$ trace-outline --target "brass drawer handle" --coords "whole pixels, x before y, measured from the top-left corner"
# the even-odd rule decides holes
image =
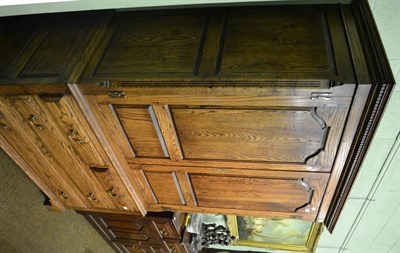
[[[1,123],[0,124],[0,128],[8,130],[12,129],[6,124],[2,123]],[[0,119],[3,119],[3,116],[0,112]]]
[[[8,130],[12,129],[9,127],[11,126],[9,126],[5,124],[1,123],[0,126],[0,128]]]
[[[106,190],[107,194],[111,197],[117,198],[121,196],[120,195],[116,193],[115,194],[115,189],[113,188],[109,188],[111,189]]]
[[[159,231],[162,236],[166,236],[168,233],[167,234],[166,228],[163,228],[160,230]]]
[[[175,246],[171,248],[169,248],[170,253],[176,253],[177,251],[176,247]]]
[[[87,196],[88,199],[97,203],[100,201],[95,197],[96,196],[92,193],[89,193]]]
[[[59,196],[65,200],[69,200],[71,198],[62,191],[60,191],[59,194]]]
[[[42,125],[38,124],[37,125],[34,121],[37,119],[37,115],[33,115],[33,114],[29,116],[28,120],[31,126],[35,127],[41,130],[44,130],[44,127]]]
[[[70,140],[79,144],[83,144],[85,143],[82,139],[78,138],[75,138],[75,136],[79,134],[77,130],[72,129],[68,131],[67,135]]]

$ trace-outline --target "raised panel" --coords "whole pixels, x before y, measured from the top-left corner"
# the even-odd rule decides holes
[[[307,74],[309,75],[328,78],[336,74],[335,64],[330,46],[330,36],[327,23],[327,18],[325,12],[320,10],[299,10],[285,11],[273,9],[269,11],[228,12],[226,20],[226,30],[224,40],[224,46],[221,58],[220,74],[227,75],[250,75],[259,74],[273,78],[297,78],[301,77],[305,78]]]
[[[227,109],[175,108],[172,111],[185,159],[200,159],[248,161],[300,163],[305,163],[307,158],[318,152],[324,145],[327,134],[327,128],[323,119],[319,118],[314,109],[305,110],[297,109],[282,109],[248,110],[231,108]]]
[[[200,175],[192,174],[190,178],[200,207],[217,207],[233,209],[256,210],[260,210],[280,212],[294,212],[308,202],[309,197],[311,194],[307,187],[304,186],[301,179],[251,178],[220,176]]]
[[[178,180],[174,172],[145,172],[144,174],[150,188],[156,199],[156,204],[164,204],[181,205],[185,204]]]
[[[82,44],[84,39],[90,28],[93,23],[95,15],[61,15],[55,20],[49,20],[53,22],[51,28],[27,63],[19,74],[19,77],[68,77],[64,76],[68,66],[74,58],[81,53],[77,49],[83,46]]]
[[[38,30],[40,26],[43,22],[43,19],[39,18],[31,18],[28,23],[26,19],[20,18],[8,18],[0,20],[0,56],[0,77],[6,76],[10,69],[21,54],[27,45],[32,39]]]
[[[125,15],[119,15],[118,25],[108,46],[93,76],[107,76],[114,77],[118,76],[163,75],[193,75],[197,67],[197,55],[201,44],[205,22],[205,16],[200,14],[188,15],[151,15],[147,16]]]
[[[119,120],[124,130],[137,157],[168,157],[168,152],[165,145],[158,122],[151,108],[152,107],[131,107],[115,106],[114,109]]]

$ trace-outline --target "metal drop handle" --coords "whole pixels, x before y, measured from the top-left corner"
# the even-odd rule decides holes
[[[37,125],[34,121],[37,119],[37,115],[33,115],[33,114],[29,116],[28,119],[29,122],[31,126],[35,127],[41,130],[44,130],[44,127],[42,125],[38,124]]]
[[[92,193],[89,193],[87,196],[88,199],[97,203],[100,201],[95,197],[96,196]]]
[[[77,143],[80,144],[80,145],[86,143],[82,140],[84,139],[76,138],[75,136],[79,135],[78,131],[73,129],[72,129],[67,132],[67,134],[68,138],[72,141]]]
[[[116,193],[115,194],[115,189],[113,188],[109,188],[111,189],[106,190],[107,194],[111,197],[117,198],[121,196],[120,195]]]
[[[67,195],[62,191],[60,191],[59,194],[64,200],[68,200],[71,198]]]

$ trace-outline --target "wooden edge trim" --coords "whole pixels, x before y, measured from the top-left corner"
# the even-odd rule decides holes
[[[184,172],[175,172],[175,174],[179,182],[186,204],[186,205],[193,206],[195,206],[194,207],[198,205],[195,196],[194,192],[188,173]]]
[[[0,134],[0,146],[5,152],[25,173],[43,192],[50,200],[51,205],[52,203],[50,210],[58,212],[62,212],[65,211],[65,207],[63,205],[58,199],[57,197],[46,185],[36,174],[25,161],[8,142],[4,140],[2,136]]]
[[[152,107],[156,116],[158,124],[161,130],[168,152],[170,159],[178,161],[183,159],[183,154],[180,146],[179,141],[170,111],[168,105],[153,104]]]
[[[103,146],[105,150],[108,150],[107,154],[114,166],[118,174],[128,190],[135,202],[140,212],[144,216],[147,211],[144,205],[141,200],[139,195],[133,187],[132,183],[126,173],[123,169],[121,162],[116,155],[111,144],[109,142],[103,132],[93,113],[90,108],[88,103],[82,94],[77,84],[67,84],[68,87],[76,100],[76,101],[83,113],[87,119],[95,134],[98,139]]]
[[[386,55],[383,44],[378,31],[372,12],[369,5],[368,0],[355,0],[350,5],[353,11],[354,16],[360,38],[364,52],[366,56],[367,66],[369,67],[369,71],[372,80],[372,84],[377,85],[390,84],[394,84],[395,80],[392,73],[389,62]]]
[[[186,203],[179,180],[178,180],[176,172],[172,172],[171,174],[173,179],[173,181],[177,190],[178,194],[180,198],[181,202],[182,205],[186,205]]]
[[[325,192],[321,205],[317,218],[317,222],[323,222],[327,215],[329,207],[332,201],[334,196],[334,192],[339,182],[345,163],[346,158],[350,151],[350,147],[357,130],[358,124],[360,121],[362,109],[364,108],[371,86],[372,85],[362,85],[364,86],[359,86],[355,94],[354,100],[350,111],[348,117],[347,123],[343,133],[342,139],[339,145],[336,157],[328,183]]]
[[[364,113],[362,118],[352,145],[340,179],[339,183],[336,188],[335,195],[328,212],[324,223],[327,227],[328,231],[332,232],[339,217],[340,213],[351,190],[351,186],[354,182],[360,168],[380,119],[392,89],[392,85],[383,85],[381,86],[373,86],[373,90],[371,91],[367,107],[368,109]]]

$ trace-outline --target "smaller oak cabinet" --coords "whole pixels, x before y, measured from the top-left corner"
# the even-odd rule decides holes
[[[181,235],[184,223],[185,214],[179,213],[170,213],[166,212],[160,213],[149,213],[144,217],[121,214],[113,214],[89,212],[79,212],[88,220],[97,231],[112,247],[117,253],[137,253],[141,252],[152,253],[187,253],[194,252],[190,250],[188,238],[181,239]]]

